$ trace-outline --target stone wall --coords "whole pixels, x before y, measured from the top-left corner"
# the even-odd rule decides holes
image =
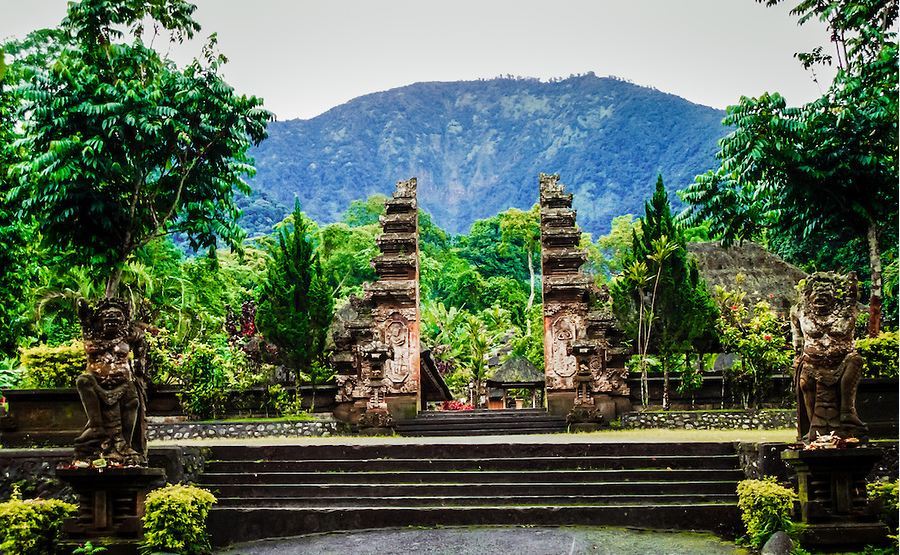
[[[24,498],[57,498],[75,502],[75,497],[70,488],[56,479],[55,470],[60,463],[70,463],[73,458],[72,448],[44,448],[42,449],[0,449],[0,502],[9,499],[14,486],[18,488]],[[194,482],[203,470],[206,456],[203,448],[188,446],[151,447],[148,454],[150,467],[161,468],[166,471],[166,481],[170,483]]]
[[[206,439],[221,438],[236,439],[262,437],[327,437],[337,433],[339,425],[337,421],[330,419],[311,421],[239,422],[224,421],[220,422],[193,422],[153,423],[149,424],[148,437],[150,441],[159,440]]]
[[[672,411],[630,412],[621,416],[622,428],[651,429],[658,428],[681,429],[765,429],[792,428],[796,426],[796,411],[792,409],[754,411],[750,410],[718,411]]]
[[[776,442],[763,442],[759,443],[741,443],[736,446],[740,465],[748,479],[760,479],[767,476],[775,477],[779,482],[788,482],[792,480],[792,475],[790,469],[781,459],[781,453],[790,446],[786,443]],[[894,440],[871,441],[870,445],[882,450],[883,456],[867,477],[867,481],[886,480],[897,480],[900,469],[898,462],[898,442]]]

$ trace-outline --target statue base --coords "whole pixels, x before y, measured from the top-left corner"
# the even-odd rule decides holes
[[[163,485],[165,478],[165,470],[157,468],[135,467],[107,468],[61,468],[56,470],[56,477],[71,486],[78,498],[79,510],[78,515],[65,521],[63,525],[63,548],[77,547],[90,540],[107,548],[106,555],[130,555],[138,553],[138,548],[143,536],[142,520],[146,495],[152,488]]]
[[[866,477],[882,456],[881,450],[867,447],[858,448],[807,450],[787,449],[781,455],[785,463],[796,471],[801,521],[806,526],[801,535],[801,543],[804,547],[826,550],[847,550],[860,549],[867,545],[884,545],[887,541],[888,527],[879,521],[876,513],[868,502],[866,490]]]
[[[359,435],[374,436],[394,435],[394,431],[393,427],[394,423],[389,411],[385,408],[371,408],[359,417],[358,429]]]
[[[590,432],[600,430],[604,423],[604,419],[598,408],[591,404],[583,403],[585,404],[575,404],[567,416],[568,431],[573,432]]]

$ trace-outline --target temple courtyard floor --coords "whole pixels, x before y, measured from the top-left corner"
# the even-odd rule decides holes
[[[524,555],[571,555],[582,554],[605,555],[726,555],[749,554],[750,552],[707,533],[642,531],[621,528],[563,527],[558,528],[538,527],[461,527],[423,529],[419,528],[393,529],[309,535],[286,539],[268,540],[234,546],[218,553],[224,555],[354,554],[359,555],[426,554],[449,554],[458,555],[496,553],[514,553]]]
[[[171,441],[153,441],[151,445],[177,444],[182,445],[367,445],[466,444],[529,443],[655,443],[712,442],[793,442],[796,437],[796,429],[754,430],[695,430],[673,429],[631,429],[627,430],[610,430],[588,433],[563,433],[551,434],[425,437],[385,436],[368,437],[355,435],[322,437],[269,437],[238,439],[214,438],[183,439]]]

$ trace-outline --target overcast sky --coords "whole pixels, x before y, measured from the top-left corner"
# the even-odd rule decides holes
[[[736,102],[740,95],[757,95],[764,91],[780,91],[792,105],[818,97],[822,91],[792,55],[828,42],[824,28],[816,21],[799,28],[785,5],[770,9],[750,0],[194,0],[203,36],[217,31],[221,50],[231,60],[225,70],[227,80],[240,91],[261,96],[280,119],[309,118],[360,95],[421,81],[446,81],[494,77],[508,74],[547,78],[594,71],[597,75],[613,75],[684,97],[694,102],[720,108]],[[23,35],[36,28],[56,25],[64,15],[67,0],[0,0],[0,38]],[[183,62],[198,53],[197,43],[175,51],[175,58]],[[825,85],[833,75],[827,71],[819,80]]]

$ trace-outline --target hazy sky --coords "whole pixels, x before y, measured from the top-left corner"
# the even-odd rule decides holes
[[[231,60],[225,70],[227,80],[240,91],[260,95],[280,119],[309,118],[359,95],[422,81],[445,81],[493,77],[507,74],[548,78],[592,71],[599,75],[613,75],[678,95],[698,103],[721,108],[737,101],[741,94],[755,95],[768,90],[779,90],[794,105],[819,97],[821,90],[792,55],[828,42],[824,28],[816,21],[799,28],[785,5],[770,9],[750,0],[194,0],[203,36],[217,31],[221,50]],[[64,17],[66,0],[0,0],[0,38],[22,35],[35,28],[55,25]],[[175,51],[176,60],[187,60],[199,52],[197,43]],[[828,71],[819,81],[826,84],[833,75]]]

